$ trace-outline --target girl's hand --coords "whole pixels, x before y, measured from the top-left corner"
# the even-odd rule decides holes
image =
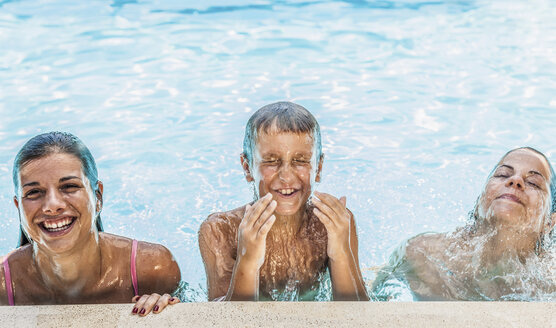
[[[171,305],[181,302],[177,297],[173,297],[169,294],[160,295],[156,293],[150,295],[146,294],[141,296],[139,295],[133,297],[131,301],[136,303],[132,311],[132,314],[137,314],[140,316],[145,316],[151,312],[151,311],[156,314],[160,313],[167,305]]]

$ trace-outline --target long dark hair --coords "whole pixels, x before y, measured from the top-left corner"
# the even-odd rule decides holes
[[[94,159],[90,151],[80,139],[70,133],[54,131],[35,136],[25,143],[16,156],[14,162],[12,174],[15,194],[18,195],[20,186],[19,175],[22,166],[34,160],[56,153],[63,153],[72,155],[79,159],[82,165],[82,169],[90,183],[91,188],[94,192],[98,200],[102,203],[102,195],[98,188],[98,173]],[[20,235],[18,247],[22,246],[30,242],[20,224]],[[99,211],[96,218],[96,226],[99,232],[104,230],[103,229]]]

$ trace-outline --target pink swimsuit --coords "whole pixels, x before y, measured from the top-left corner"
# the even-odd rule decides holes
[[[6,290],[8,297],[8,301],[11,306],[15,305],[14,299],[14,295],[11,276],[8,260],[9,254],[4,258],[2,265],[3,264],[6,286]],[[138,295],[138,288],[136,268],[137,244],[138,244],[137,240],[132,240],[131,260],[130,258],[131,266],[130,270],[131,272],[132,283],[135,295]]]

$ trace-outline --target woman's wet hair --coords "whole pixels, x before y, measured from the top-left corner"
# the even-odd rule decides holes
[[[19,178],[20,168],[34,160],[39,159],[52,154],[61,153],[73,155],[80,160],[83,172],[89,181],[91,188],[102,204],[102,196],[99,191],[98,186],[98,174],[95,161],[90,151],[80,139],[70,133],[54,131],[37,135],[26,142],[15,157],[12,175],[16,195],[19,195],[20,182]],[[18,248],[30,242],[20,225],[20,236]],[[98,231],[103,231],[100,213],[98,213],[96,219],[96,224]]]
[[[250,165],[252,164],[254,150],[258,136],[262,132],[266,133],[275,132],[281,133],[285,132],[301,134],[302,133],[308,133],[312,136],[316,153],[317,162],[320,158],[322,153],[320,126],[312,114],[305,108],[297,104],[290,102],[277,102],[262,107],[255,112],[250,118],[246,126],[243,144],[243,155]]]
[[[510,150],[502,156],[500,162],[507,156],[511,153],[518,150],[528,150],[533,152],[542,156],[548,165],[550,173],[550,180],[549,184],[550,192],[550,212],[547,219],[551,220],[551,214],[556,212],[556,181],[555,172],[553,167],[547,157],[543,153],[536,149],[531,147],[521,147]],[[478,215],[478,207],[480,196],[477,200],[475,205],[474,210],[469,213],[472,221],[476,223],[479,218]],[[553,245],[556,241],[556,235],[553,228],[549,235],[549,240]],[[498,167],[498,163],[490,173],[487,179],[488,182]]]

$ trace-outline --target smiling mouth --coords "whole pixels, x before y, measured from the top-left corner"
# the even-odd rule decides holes
[[[520,199],[516,196],[512,194],[504,194],[496,198],[499,199],[506,199],[520,204],[523,205],[523,204]]]
[[[65,217],[60,219],[48,220],[38,223],[42,230],[50,234],[58,235],[62,234],[67,231],[72,227],[74,222],[76,221],[76,217]]]
[[[283,189],[277,189],[276,192],[280,195],[284,197],[290,197],[299,191],[297,189],[289,188],[285,188]]]

